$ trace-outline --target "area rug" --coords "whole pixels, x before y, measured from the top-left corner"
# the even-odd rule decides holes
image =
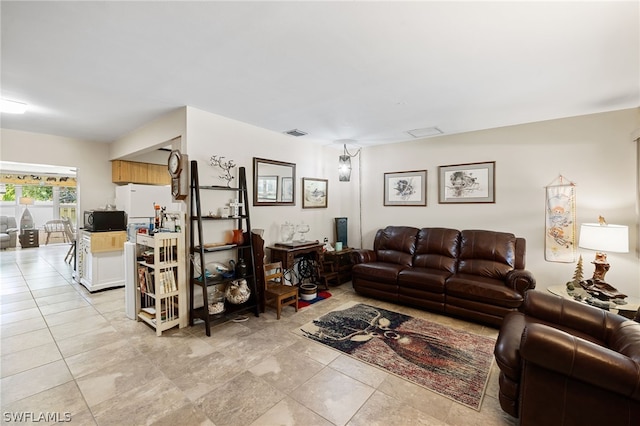
[[[322,316],[294,331],[309,338],[426,388],[476,410],[480,409],[493,359],[494,339],[454,329],[435,323],[362,303],[352,302]]]
[[[330,292],[324,291],[320,291],[314,299],[308,300],[299,299],[298,302],[298,307],[301,308],[307,307],[313,304],[331,297],[332,296]]]

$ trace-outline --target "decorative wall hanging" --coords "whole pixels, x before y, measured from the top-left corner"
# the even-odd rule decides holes
[[[560,175],[545,187],[546,194],[545,217],[545,260],[552,262],[571,263],[576,261],[576,220],[575,197],[575,183],[565,179],[562,175]]]
[[[388,173],[384,173],[384,206],[427,206],[426,192],[427,182],[427,170],[418,170],[412,171]]]
[[[495,203],[495,162],[484,162],[482,163],[472,163],[443,166],[439,166],[439,203]]]
[[[53,186],[66,187],[76,187],[77,182],[76,177],[41,174],[26,174],[4,173],[0,173],[0,183],[6,184],[25,185]]]
[[[328,179],[302,178],[303,193],[302,208],[326,208],[328,205]]]

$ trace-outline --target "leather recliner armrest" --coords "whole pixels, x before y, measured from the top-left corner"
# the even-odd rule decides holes
[[[352,252],[352,260],[354,264],[374,262],[378,259],[377,258],[376,254],[373,250],[365,249],[357,249]]]
[[[530,271],[521,269],[514,269],[507,273],[505,281],[508,287],[513,289],[524,295],[526,291],[534,289],[536,286],[536,281],[533,275]]]
[[[520,345],[520,357],[526,362],[532,363],[544,368],[572,379],[578,380],[603,389],[640,401],[640,365],[628,357],[610,349],[569,334],[565,332],[543,324],[535,323],[525,326]]]

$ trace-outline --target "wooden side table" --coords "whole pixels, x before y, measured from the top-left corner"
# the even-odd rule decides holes
[[[26,229],[21,231],[19,238],[20,244],[22,248],[30,248],[39,247],[39,229]]]
[[[333,263],[334,267],[334,271],[338,272],[338,283],[341,284],[345,282],[350,281],[352,277],[351,272],[353,264],[351,255],[354,250],[351,248],[346,248],[340,251],[328,251],[324,253],[325,260]]]

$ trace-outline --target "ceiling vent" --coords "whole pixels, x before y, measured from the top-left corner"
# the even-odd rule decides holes
[[[410,130],[406,132],[408,133],[415,138],[434,136],[443,134],[443,131],[436,127],[427,127],[429,128],[425,128]]]
[[[283,133],[293,136],[298,137],[302,136],[307,135],[307,133],[297,129],[291,129],[293,130],[286,131]]]

